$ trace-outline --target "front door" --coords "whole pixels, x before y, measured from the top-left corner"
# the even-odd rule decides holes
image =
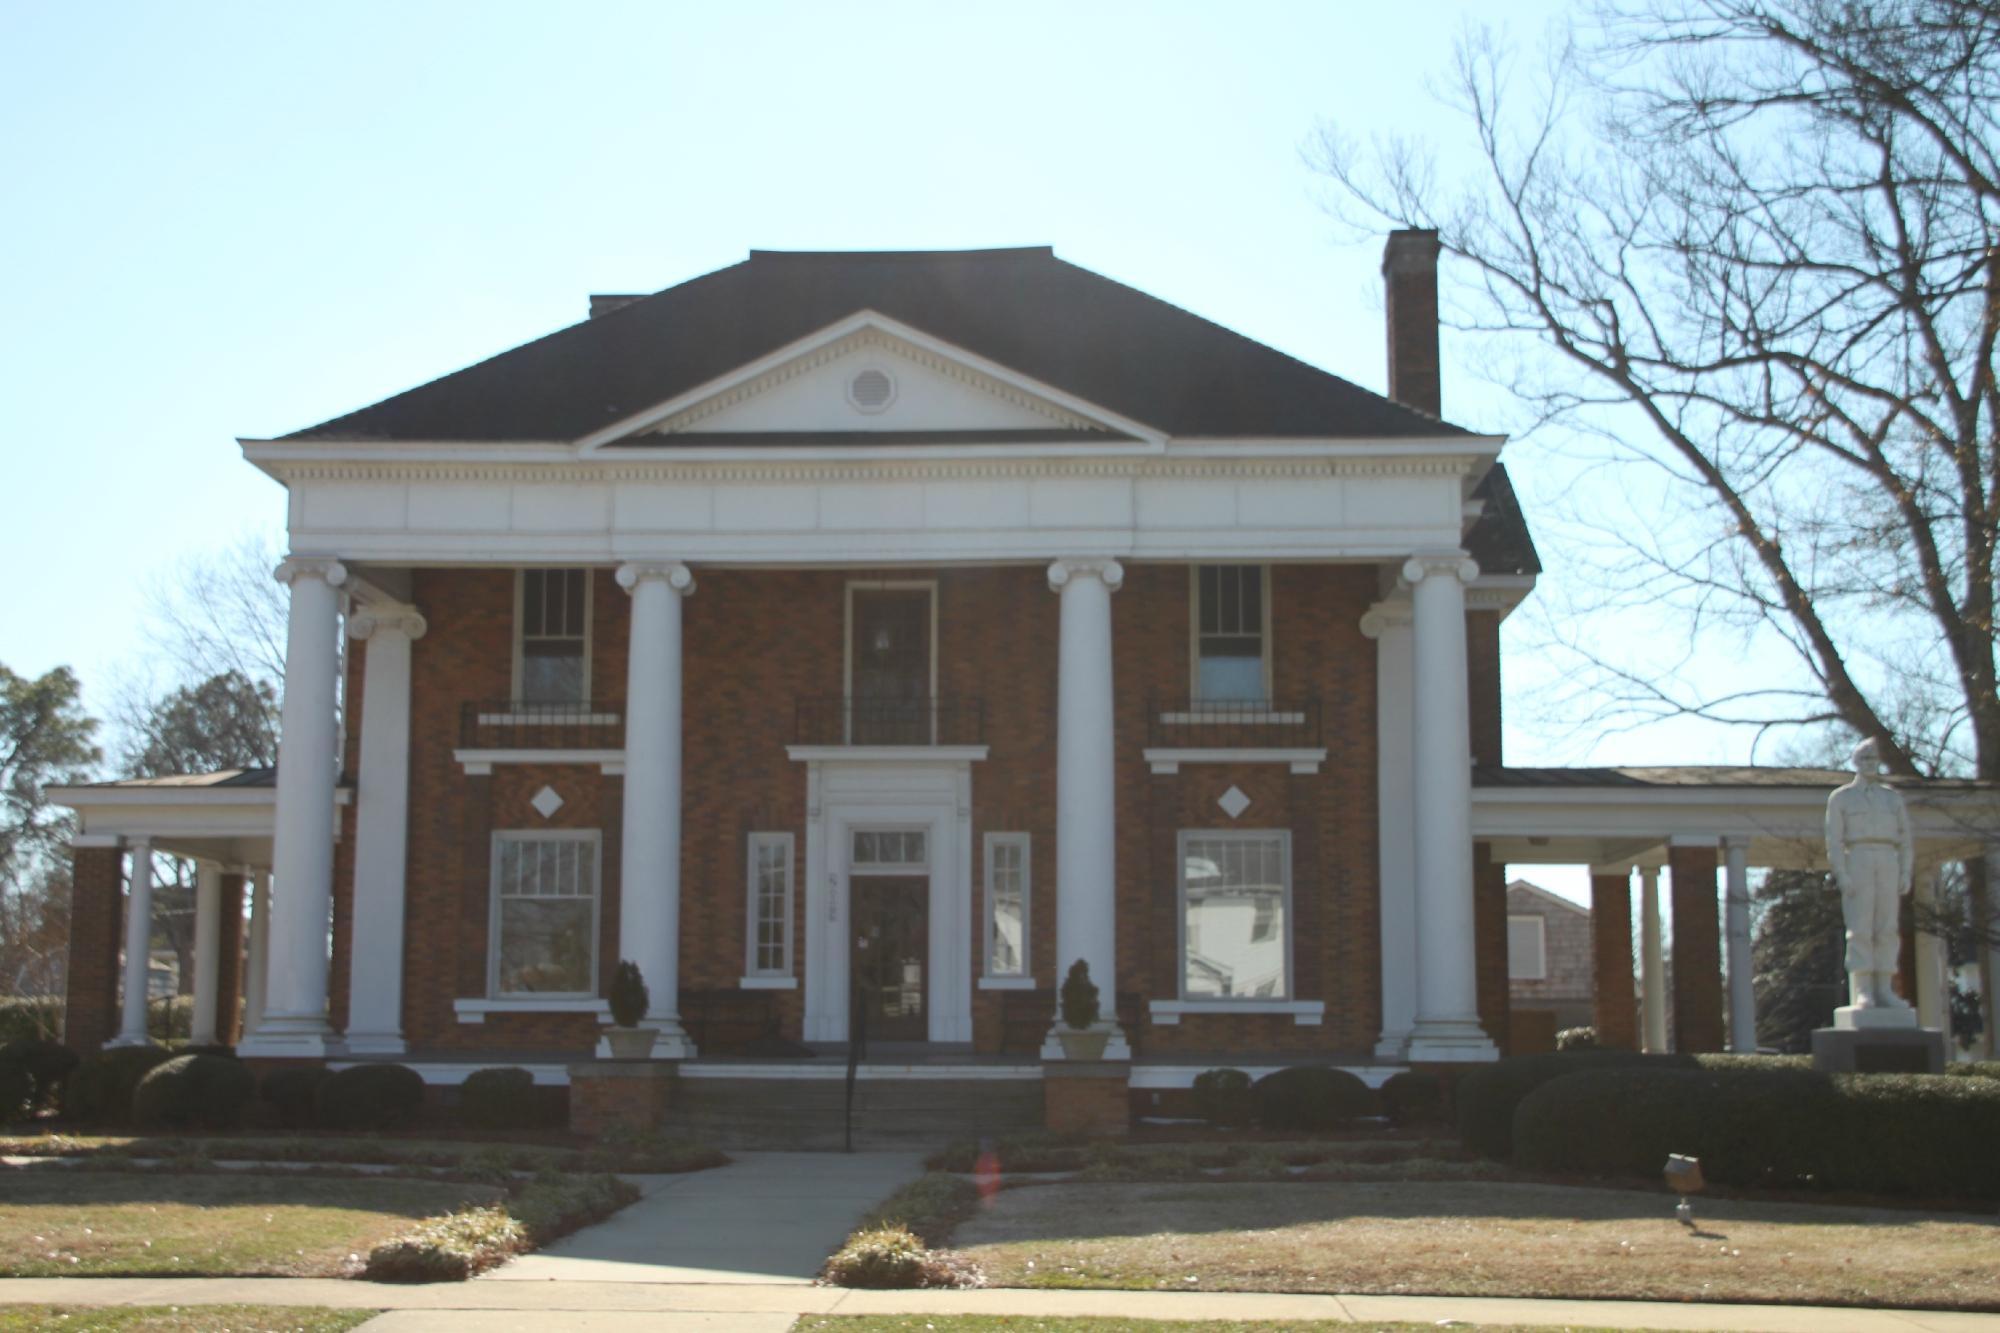
[[[855,876],[850,881],[854,930],[852,965],[857,1000],[864,1015],[866,1040],[873,1042],[922,1042],[928,1039],[926,1000],[928,961],[928,877],[916,876]]]

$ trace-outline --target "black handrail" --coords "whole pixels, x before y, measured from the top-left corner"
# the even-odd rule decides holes
[[[553,702],[501,700],[464,702],[461,707],[460,746],[469,749],[618,749],[624,745],[624,712],[622,702]]]
[[[866,1007],[864,1000],[865,987],[857,976],[850,997],[850,1015],[848,1053],[845,1081],[843,1132],[844,1152],[853,1153],[853,1116],[858,1068],[865,1054],[867,1032]]]
[[[795,700],[794,744],[824,746],[919,746],[976,745],[984,743],[984,702],[975,696],[891,698],[862,696],[811,696]]]
[[[1149,746],[1170,748],[1318,748],[1322,743],[1322,707],[1318,696],[1287,699],[1226,701],[1206,700],[1149,700]]]

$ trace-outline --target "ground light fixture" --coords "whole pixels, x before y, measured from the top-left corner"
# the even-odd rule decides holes
[[[1694,1223],[1690,1196],[1700,1192],[1706,1187],[1699,1160],[1694,1157],[1670,1153],[1664,1168],[1664,1179],[1668,1187],[1680,1196],[1675,1212],[1677,1220],[1686,1226],[1693,1227]]]

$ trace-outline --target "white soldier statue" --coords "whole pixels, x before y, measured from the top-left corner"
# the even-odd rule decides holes
[[[1901,896],[1909,892],[1913,881],[1915,842],[1907,809],[1900,794],[1880,781],[1882,766],[1877,742],[1871,737],[1855,747],[1850,760],[1856,776],[1831,794],[1826,807],[1826,845],[1833,876],[1840,890],[1846,930],[1846,960],[1852,1009],[1908,1011],[1909,1005],[1892,991],[1891,982],[1899,963],[1899,913]]]

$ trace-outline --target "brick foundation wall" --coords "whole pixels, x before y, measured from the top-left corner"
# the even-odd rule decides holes
[[[1054,1064],[1046,1067],[1044,1079],[1044,1127],[1049,1133],[1098,1137],[1121,1136],[1129,1129],[1131,1114],[1129,1066],[1084,1064],[1070,1066]]]
[[[1640,1045],[1632,941],[1632,901],[1628,875],[1591,877],[1591,912],[1593,988],[1593,1020],[1599,1044],[1637,1051]]]
[[[73,855],[64,1034],[64,1043],[80,1054],[92,1054],[118,1032],[119,953],[124,911],[122,852],[115,848],[78,847]]]
[[[568,1126],[572,1133],[595,1137],[610,1134],[646,1133],[658,1129],[673,1105],[678,1084],[678,1068],[670,1062],[632,1062],[612,1061],[571,1065],[568,1095]]]
[[[1669,852],[1673,953],[1671,973],[1675,1050],[1682,1052],[1716,1052],[1725,1050],[1717,879],[1717,851],[1711,847],[1672,847]]]

